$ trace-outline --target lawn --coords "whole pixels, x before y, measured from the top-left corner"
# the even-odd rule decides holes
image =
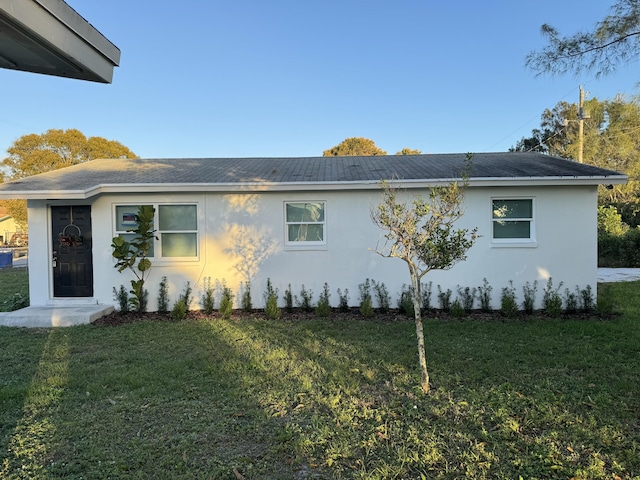
[[[623,314],[610,319],[426,320],[425,325],[427,353],[432,381],[432,394],[420,393],[413,321],[345,320],[269,321],[253,318],[134,322],[114,327],[88,325],[57,329],[0,328],[0,477],[4,479],[118,479],[303,479],[307,478],[384,479],[478,478],[495,479],[567,478],[587,479],[640,478],[640,282],[604,285],[598,298],[623,307]]]
[[[0,271],[0,312],[13,310],[13,305],[17,303],[20,298],[28,298],[28,273],[27,268],[2,268]],[[19,298],[15,297],[17,293],[21,297]]]

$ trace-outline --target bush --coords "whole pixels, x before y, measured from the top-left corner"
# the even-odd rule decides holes
[[[201,301],[201,305],[203,310],[205,314],[209,315],[213,313],[215,306],[214,287],[212,286],[210,277],[206,277],[203,282],[203,293]]]
[[[348,312],[349,310],[349,298],[348,289],[345,289],[343,293],[338,287],[337,292],[339,299],[339,305],[338,307],[341,312]]]
[[[220,302],[219,312],[223,319],[229,319],[233,310],[233,304],[234,296],[231,289],[223,284]]]
[[[485,278],[483,278],[483,285],[478,287],[478,296],[480,304],[480,308],[482,312],[487,312],[491,311],[491,304],[492,298],[491,294],[492,288],[489,284],[488,280]]]
[[[267,284],[266,291],[264,294],[265,308],[265,312],[266,316],[270,319],[275,320],[281,317],[281,310],[278,306],[278,289],[273,287],[270,278],[267,278]]]
[[[403,283],[402,288],[398,302],[398,306],[399,312],[404,314],[411,318],[415,317],[415,311],[413,303],[413,291],[412,287]]]
[[[465,313],[465,309],[462,303],[459,298],[456,298],[452,303],[450,307],[450,311],[451,315],[457,318],[461,318],[464,314]]]
[[[464,311],[468,313],[472,311],[474,305],[476,294],[476,288],[465,287],[463,288],[459,286],[457,288],[458,296],[457,300]]]
[[[180,320],[184,319],[188,310],[187,304],[185,302],[182,298],[175,302],[171,311],[171,318],[175,320]]]
[[[444,292],[438,284],[438,300],[440,309],[446,312],[450,312],[451,304],[452,290],[448,289]]]
[[[168,312],[168,305],[169,301],[168,294],[168,281],[166,276],[163,276],[159,285],[158,302],[158,312],[163,314]]]
[[[9,311],[15,311],[29,306],[29,298],[28,296],[18,292],[15,292],[12,298],[11,304],[9,307]]]
[[[504,316],[510,317],[516,314],[518,310],[518,305],[516,299],[516,291],[514,286],[513,288],[513,281],[509,280],[509,286],[503,288],[501,295],[501,311]]]
[[[318,302],[315,309],[316,313],[319,317],[328,318],[330,315],[330,294],[328,285],[325,281],[324,285],[323,290],[320,295]]]
[[[291,284],[289,284],[287,289],[286,289],[284,293],[285,309],[290,314],[293,310],[293,297],[292,293]]]
[[[567,287],[565,290],[564,295],[565,313],[572,314],[577,312],[579,307],[580,290],[577,285],[575,292],[571,292]]]
[[[249,282],[245,282],[240,284],[241,292],[241,306],[243,311],[250,313],[253,309],[251,295],[251,288]]]
[[[538,283],[535,279],[532,285],[527,281],[523,288],[523,294],[524,298],[522,306],[524,311],[529,314],[533,313],[535,304],[535,300],[537,289]]]
[[[421,284],[421,293],[422,299],[421,297],[422,309],[425,311],[429,311],[431,308],[432,286],[433,282],[429,281],[431,282]]]
[[[582,312],[589,312],[595,310],[596,301],[595,297],[593,293],[590,285],[587,285],[585,289],[580,290],[581,306]]]
[[[300,295],[300,300],[296,299],[296,303],[303,311],[307,312],[311,312],[313,309],[313,293],[311,289],[307,290],[303,284],[301,288]]]
[[[114,300],[118,301],[119,311],[123,313],[129,312],[129,301],[128,292],[124,286],[125,285],[121,285],[117,291],[115,287],[113,287]]]
[[[559,291],[563,284],[563,281],[555,289],[553,286],[552,278],[550,277],[544,290],[543,295],[543,308],[549,315],[554,316],[559,316],[562,312],[562,299],[559,293]]]
[[[360,312],[363,316],[368,317],[373,316],[373,311],[371,291],[371,284],[370,279],[366,279],[364,283],[359,284],[360,299]]]
[[[379,283],[372,279],[373,288],[378,305],[380,311],[385,313],[389,311],[390,307],[391,299],[387,288],[383,282],[379,282]]]

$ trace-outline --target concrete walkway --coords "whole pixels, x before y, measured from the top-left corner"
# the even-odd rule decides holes
[[[85,305],[79,305],[62,307],[40,306],[31,306],[11,312],[0,312],[0,326],[19,327],[53,327],[70,326],[90,323],[114,311],[114,307],[110,305],[102,305],[89,304]]]
[[[603,283],[627,281],[631,281],[640,280],[640,269],[636,268],[598,268],[597,279],[598,283]]]

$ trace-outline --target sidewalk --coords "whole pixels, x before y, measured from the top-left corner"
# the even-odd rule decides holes
[[[597,279],[598,283],[603,283],[627,281],[631,281],[640,280],[640,268],[598,268]]]

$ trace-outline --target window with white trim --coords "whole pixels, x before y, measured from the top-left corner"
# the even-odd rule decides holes
[[[302,202],[285,202],[284,206],[285,212],[285,244],[289,246],[321,246],[326,245],[326,202],[322,201]]]
[[[535,241],[534,216],[534,203],[532,198],[494,198],[492,201],[492,238],[494,242],[502,243],[529,243]]]
[[[195,259],[198,255],[198,245],[197,204],[154,204],[155,211],[154,222],[154,229],[157,237],[149,254],[149,258],[164,259]],[[115,235],[124,237],[128,241],[135,239],[135,234],[127,231],[136,227],[136,216],[140,205],[115,205]]]

